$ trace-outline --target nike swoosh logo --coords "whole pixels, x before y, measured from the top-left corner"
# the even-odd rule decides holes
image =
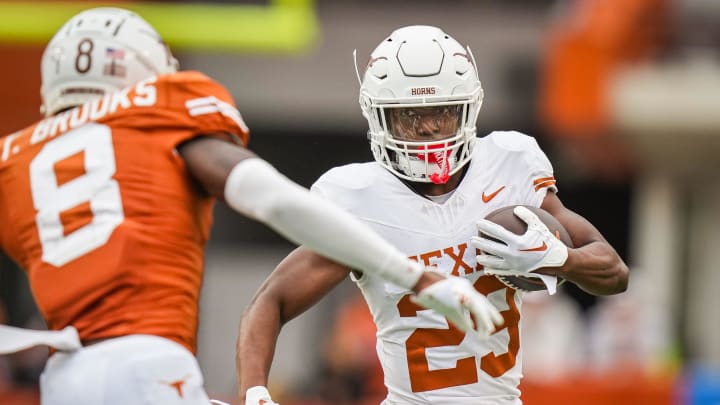
[[[484,191],[481,196],[484,203],[488,203],[489,202],[501,192],[505,187],[506,186],[503,186],[487,196]]]
[[[546,243],[544,242],[539,246],[534,248],[524,249],[520,250],[523,251],[531,252],[538,251],[544,251],[548,248]]]

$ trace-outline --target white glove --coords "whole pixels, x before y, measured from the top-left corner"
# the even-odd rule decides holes
[[[534,276],[531,271],[544,267],[561,267],[568,258],[568,249],[566,245],[550,232],[546,225],[541,221],[535,213],[522,206],[518,206],[513,210],[514,214],[527,223],[529,229],[522,235],[518,235],[493,222],[484,219],[477,221],[477,227],[481,234],[485,234],[506,243],[506,245],[480,236],[473,237],[470,242],[475,248],[480,249],[483,253],[477,256],[477,263],[483,265],[487,274]]]
[[[415,295],[411,297],[412,301],[426,308],[434,310],[444,316],[457,327],[464,332],[475,331],[482,338],[487,338],[496,330],[496,326],[500,326],[503,322],[503,318],[499,312],[489,301],[486,297],[473,288],[472,284],[466,279],[453,276],[448,277],[425,288]],[[476,320],[473,328],[473,320],[470,315]]]
[[[262,386],[255,386],[248,389],[246,393],[245,405],[279,405],[271,399],[270,395],[266,387]]]

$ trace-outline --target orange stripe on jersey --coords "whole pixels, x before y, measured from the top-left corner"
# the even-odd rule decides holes
[[[547,181],[553,181],[556,179],[552,176],[548,177],[545,177],[536,179],[533,181],[533,185],[537,185],[543,183]]]
[[[552,176],[548,176],[550,177],[546,177],[538,178],[533,181],[534,188],[535,192],[543,188],[549,187],[555,184],[556,184],[555,178]]]
[[[546,188],[556,184],[556,181],[554,180],[550,180],[536,185],[535,187],[535,191],[537,191],[543,188]]]

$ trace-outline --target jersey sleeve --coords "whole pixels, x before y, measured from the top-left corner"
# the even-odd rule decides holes
[[[344,206],[343,201],[343,195],[348,194],[343,182],[344,174],[343,167],[334,167],[323,174],[311,185],[310,190],[311,192],[331,201],[336,204],[342,206],[346,210],[351,207]]]
[[[221,85],[200,72],[187,71],[156,78],[154,83],[148,81],[146,86],[142,88],[142,83],[135,88],[136,95],[153,87],[157,93],[157,104],[148,111],[136,110],[141,115],[137,125],[156,129],[169,137],[168,141],[176,145],[197,135],[228,134],[238,143],[246,146],[249,135],[249,131],[229,92]]]
[[[528,168],[527,172],[530,177],[525,180],[524,189],[527,199],[531,201],[535,201],[537,206],[541,205],[548,191],[558,192],[552,165],[545,153],[541,149],[535,139],[529,137],[530,141],[527,146],[524,155],[525,162]]]
[[[324,180],[325,180],[325,175],[323,175],[311,185],[310,190],[311,192],[320,196],[324,198],[328,198],[327,193],[326,187],[325,186],[326,184]]]
[[[558,192],[552,164],[551,163],[534,138],[516,131],[499,132],[494,138],[495,144],[512,157],[514,169],[517,177],[520,199],[529,205],[540,206],[548,191]]]
[[[362,170],[358,170],[361,165],[355,164],[334,167],[323,174],[311,187],[312,192],[332,202],[336,205],[356,216],[359,207],[367,204],[365,190],[368,183],[372,180],[365,175]]]

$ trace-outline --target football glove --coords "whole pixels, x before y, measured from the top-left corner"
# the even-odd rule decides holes
[[[482,338],[488,337],[504,322],[500,313],[490,302],[486,297],[473,288],[472,284],[465,278],[449,276],[425,288],[410,298],[416,303],[426,308],[431,309],[443,315],[458,328],[464,332],[474,331]]]
[[[476,248],[483,252],[476,257],[478,263],[484,266],[487,274],[531,276],[530,272],[543,267],[560,267],[566,262],[568,255],[568,249],[566,245],[550,232],[548,228],[538,217],[535,213],[522,206],[517,206],[513,212],[528,225],[527,230],[523,235],[518,235],[493,222],[484,219],[477,221],[477,227],[480,233],[496,239],[503,243],[480,236],[473,237],[470,243]]]
[[[266,387],[262,386],[257,386],[247,389],[246,394],[245,405],[279,405],[271,399],[270,395]]]

